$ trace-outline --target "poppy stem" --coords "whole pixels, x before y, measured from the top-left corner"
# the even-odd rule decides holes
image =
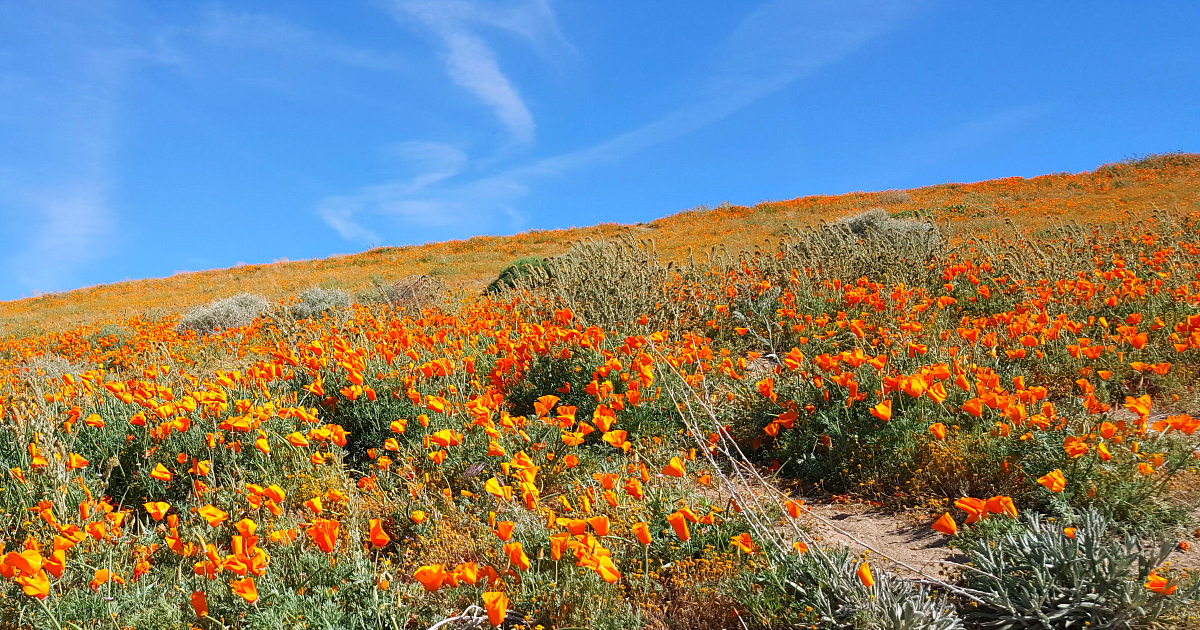
[[[643,560],[644,584],[643,586],[644,590],[643,597],[647,597],[649,590],[649,580],[648,545],[643,545]]]
[[[53,614],[50,610],[48,606],[43,599],[35,598],[49,617],[53,622],[55,626],[59,630],[64,630],[61,624]]]

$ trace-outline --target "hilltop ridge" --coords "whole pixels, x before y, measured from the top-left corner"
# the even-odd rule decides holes
[[[0,336],[24,335],[111,318],[179,311],[242,292],[253,292],[277,300],[314,286],[359,291],[417,274],[433,275],[452,287],[479,291],[516,257],[559,255],[574,241],[628,236],[653,239],[660,256],[671,261],[685,259],[690,251],[725,246],[732,250],[745,249],[785,234],[786,226],[803,227],[875,207],[908,215],[919,214],[944,223],[976,222],[978,231],[997,229],[1007,222],[1019,227],[1037,227],[1058,221],[1105,222],[1153,208],[1183,213],[1200,210],[1200,154],[1168,154],[1104,165],[1090,172],[1050,174],[1031,178],[1011,177],[971,183],[948,183],[903,190],[806,196],[784,201],[766,201],[750,206],[695,207],[650,222],[628,225],[609,223],[577,228],[529,231],[509,236],[477,236],[469,239],[396,247],[381,247],[354,254],[175,274],[168,277],[124,281],[0,303]]]

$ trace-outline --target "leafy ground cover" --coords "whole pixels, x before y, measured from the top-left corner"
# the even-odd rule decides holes
[[[888,209],[813,227],[771,228],[772,239],[747,252],[719,248],[681,258],[628,230],[564,246],[492,291],[449,289],[420,307],[323,291],[272,301],[242,295],[185,313],[106,318],[100,301],[94,321],[0,341],[0,463],[0,625],[17,628],[629,628],[1126,628],[1194,624],[1200,580],[1167,560],[1196,530],[1180,494],[1199,479],[1196,370],[1200,362],[1200,208],[1195,194],[1200,157],[1169,156],[1077,174],[864,196]],[[961,554],[936,574],[833,543],[809,525],[811,502],[858,501],[916,513]],[[816,211],[826,199],[722,210],[702,218]],[[921,209],[951,194],[975,201]],[[56,299],[85,304],[106,289]]]

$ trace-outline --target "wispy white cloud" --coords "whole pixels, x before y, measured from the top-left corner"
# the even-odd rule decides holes
[[[530,146],[535,138],[534,118],[517,88],[501,70],[495,54],[478,31],[482,28],[495,28],[518,36],[528,43],[544,48],[553,45],[566,46],[549,7],[545,2],[537,1],[503,5],[475,1],[453,0],[396,0],[395,6],[399,16],[415,20],[435,34],[444,46],[446,72],[453,81],[489,106],[498,120],[507,130],[513,143]]]
[[[282,54],[321,59],[348,66],[373,70],[388,71],[405,68],[407,63],[398,55],[350,46],[329,39],[314,31],[281,17],[267,14],[228,10],[218,6],[206,11],[198,33],[210,41],[234,48],[269,51]]]
[[[494,175],[462,181],[463,177],[438,177],[438,185],[414,190],[395,184],[369,187],[350,197],[356,201],[338,206],[352,216],[377,218],[388,216],[425,222],[450,216],[494,227],[497,220],[507,220],[511,228],[519,228],[523,219],[516,205],[537,180],[607,161],[616,161],[647,148],[684,136],[733,114],[760,99],[841,60],[902,22],[912,11],[912,4],[898,1],[781,1],[761,3],[710,53],[691,81],[688,102],[658,119],[590,147],[515,166]],[[545,3],[524,4],[524,13],[498,11],[493,5],[463,2],[397,2],[399,6],[445,38],[459,35],[471,38],[470,25],[482,23],[507,29],[531,40],[561,38]],[[497,68],[478,73],[475,82],[480,92],[494,94],[496,103],[508,103],[516,110],[527,112]],[[509,125],[519,135],[521,124]]]
[[[897,0],[794,1],[778,0],[762,4],[744,18],[730,36],[713,50],[689,103],[652,122],[585,149],[547,158],[513,170],[509,175],[516,177],[554,175],[598,162],[617,160],[649,147],[678,138],[722,119],[771,94],[848,56],[867,42],[891,30],[911,12],[911,5]]]
[[[378,234],[360,224],[359,217],[379,218],[409,228],[441,228],[484,223],[498,212],[512,219],[519,218],[511,203],[526,193],[524,186],[509,179],[499,178],[485,178],[459,185],[446,185],[447,181],[460,174],[468,165],[467,155],[459,148],[445,143],[414,141],[389,147],[387,153],[402,162],[414,176],[385,183],[364,187],[350,194],[330,196],[320,200],[317,209],[318,215],[345,239],[367,243],[380,243]]]
[[[110,204],[115,155],[119,145],[117,115],[120,92],[131,63],[156,56],[151,50],[126,45],[108,5],[94,5],[82,10],[75,6],[42,5],[22,8],[26,42],[33,38],[51,60],[45,67],[36,65],[8,70],[0,84],[0,117],[15,151],[0,158],[0,211],[11,217],[7,224],[22,226],[22,241],[9,243],[9,280],[32,294],[71,288],[81,269],[110,253],[116,220]]]

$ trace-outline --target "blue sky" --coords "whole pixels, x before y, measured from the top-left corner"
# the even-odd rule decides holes
[[[1123,158],[1165,151],[1200,151],[1200,3],[803,1],[731,2],[388,0],[194,2],[6,0],[0,8],[0,300],[131,278],[165,276],[180,271],[324,256],[369,248],[546,228],[648,220],[700,204],[734,203],[1087,169]]]

